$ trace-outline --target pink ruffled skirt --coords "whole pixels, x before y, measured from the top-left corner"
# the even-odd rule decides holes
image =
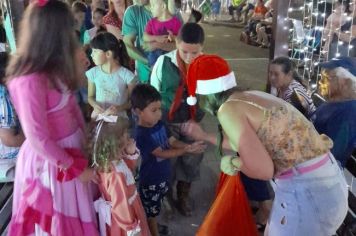
[[[98,235],[97,224],[93,201],[93,194],[89,185],[82,182],[77,178],[66,182],[61,182],[57,181],[57,167],[48,162],[45,157],[39,156],[26,140],[21,149],[17,160],[15,181],[12,218],[10,223],[9,236],[39,235],[74,236],[94,236]],[[58,141],[58,143],[61,147],[72,148],[82,148],[83,132],[79,129],[69,136]]]

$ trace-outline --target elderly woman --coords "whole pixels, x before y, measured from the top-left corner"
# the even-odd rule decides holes
[[[272,86],[277,89],[277,97],[278,97],[290,103],[303,113],[306,117],[310,117],[316,109],[314,104],[302,80],[299,76],[294,67],[293,62],[289,58],[285,57],[280,57],[275,59],[270,63],[269,72],[269,79]]]
[[[337,160],[344,166],[351,155],[356,146],[356,58],[351,58],[344,57],[321,64],[321,67],[324,68],[323,74],[323,79],[327,84],[327,102],[321,105],[316,111],[313,120],[315,127],[320,133],[324,133],[332,139],[334,143],[334,145],[331,151]]]

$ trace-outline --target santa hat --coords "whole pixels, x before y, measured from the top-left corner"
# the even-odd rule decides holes
[[[236,86],[236,79],[228,64],[225,60],[218,56],[214,55],[201,55],[194,60],[190,65],[187,74],[187,84],[188,94],[187,103],[192,106],[197,103],[196,94],[206,95],[210,94],[219,93],[230,89]]]

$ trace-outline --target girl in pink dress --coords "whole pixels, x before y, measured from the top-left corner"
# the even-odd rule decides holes
[[[26,10],[22,22],[16,54],[11,59],[7,69],[9,90],[14,106],[17,111],[26,139],[21,148],[18,156],[15,180],[12,217],[9,228],[9,236],[19,235],[92,236],[98,235],[96,220],[92,195],[89,190],[89,182],[98,178],[93,170],[87,167],[89,162],[82,152],[82,146],[84,139],[84,123],[82,115],[73,94],[79,73],[79,69],[83,69],[76,62],[79,57],[79,46],[74,34],[74,19],[70,10],[65,3],[57,0],[43,1],[39,0],[31,3]]]
[[[94,147],[94,153],[93,162],[98,168],[100,179],[99,188],[103,196],[95,202],[95,207],[99,215],[100,230],[102,236],[108,235],[117,236],[149,236],[150,232],[148,227],[145,213],[139,196],[136,187],[133,172],[140,154],[133,139],[130,139],[128,135],[128,119],[122,118],[115,119],[108,123],[108,117],[100,117],[107,121],[99,121],[96,136]],[[109,118],[117,118],[114,116],[109,116]]]

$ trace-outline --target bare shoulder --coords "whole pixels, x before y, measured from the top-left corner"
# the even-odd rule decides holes
[[[217,116],[220,121],[228,119],[232,119],[236,121],[245,117],[248,107],[243,102],[235,101],[228,101],[221,105],[217,113]]]

